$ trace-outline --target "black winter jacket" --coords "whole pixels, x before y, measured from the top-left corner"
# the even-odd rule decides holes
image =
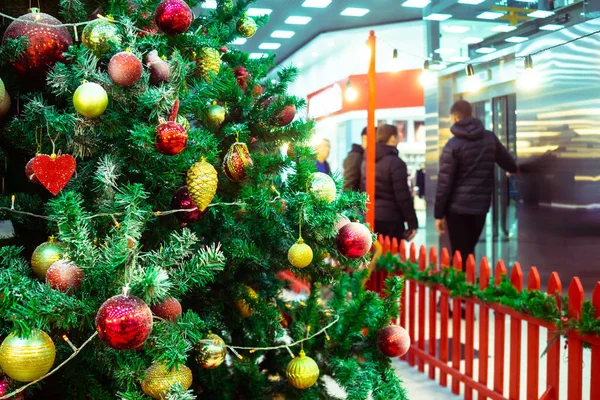
[[[353,144],[351,149],[343,163],[344,182],[343,189],[348,190],[359,191],[361,184],[361,170],[364,153],[364,150],[361,145]]]
[[[407,168],[405,163],[399,157],[397,148],[380,143],[376,144],[376,181],[375,204],[375,218],[377,221],[396,222],[402,225],[407,224],[409,229],[418,229],[418,223],[414,207],[414,202],[408,186],[407,173]],[[361,190],[365,191],[366,185],[366,155],[363,159],[362,166]]]
[[[474,118],[467,118],[458,122],[451,127],[451,131],[454,136],[445,145],[441,154],[434,214],[436,219],[443,219],[447,212],[460,214],[483,215],[488,212],[491,202],[491,196],[494,184],[494,164],[497,164],[506,171],[513,173],[517,172],[517,166],[513,158],[494,133],[485,130],[483,123],[479,120]]]

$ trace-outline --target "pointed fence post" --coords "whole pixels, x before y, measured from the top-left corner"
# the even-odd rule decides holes
[[[567,400],[582,400],[582,378],[583,350],[581,341],[576,333],[570,333],[567,335],[568,341],[568,391]],[[568,302],[568,309],[570,318],[577,320],[581,319],[584,297],[584,290],[578,277],[574,277],[570,285],[568,292],[569,297]]]
[[[590,395],[590,399],[600,399],[600,387],[599,383],[600,379],[600,347],[592,344],[591,355],[591,376]],[[595,309],[595,318],[598,319],[600,318],[600,282],[597,282],[592,295],[592,303]]]
[[[547,382],[546,389],[552,388],[556,398],[558,399],[560,379],[560,360],[561,341],[560,334],[558,334],[549,330],[547,337],[548,346],[547,357]],[[551,275],[549,280],[547,293],[555,297],[557,306],[559,311],[559,316],[562,305],[561,298],[562,288],[562,284],[557,272],[553,272]]]
[[[474,362],[475,355],[474,346],[474,304],[472,299],[470,298],[465,299],[465,375],[470,378],[473,378]],[[475,262],[474,256],[472,254],[468,256],[466,264],[466,282],[474,287],[476,281]],[[465,400],[473,400],[473,389],[465,384],[465,389],[464,396]]]
[[[419,282],[418,287],[418,348],[425,351],[425,323],[426,293],[426,286]],[[422,245],[419,250],[418,269],[420,272],[424,272],[427,267],[427,252],[425,246]],[[420,358],[418,361],[418,368],[420,372],[424,372],[424,360]]]
[[[429,355],[435,358],[436,356],[436,350],[437,332],[436,328],[437,316],[437,307],[436,303],[437,299],[437,289],[432,285],[429,289],[429,345],[428,347]],[[429,265],[433,274],[438,273],[437,256],[436,248],[431,245],[429,255]],[[433,364],[429,364],[429,378],[435,381],[436,373],[436,369]]]
[[[405,279],[400,302],[400,324],[403,328],[407,329],[407,315],[408,311],[406,306],[407,292],[408,281]],[[406,256],[406,241],[403,239],[401,239],[399,245],[399,250],[400,258],[401,262],[405,264],[407,259]],[[400,358],[403,360],[407,360],[408,355],[405,355]]]
[[[504,372],[505,368],[504,364],[505,356],[504,352],[505,348],[505,314],[496,310],[494,313],[494,373],[493,371],[494,383],[493,385],[494,391],[502,395],[504,394]],[[503,261],[499,260],[496,266],[494,282],[495,286],[499,286],[506,275],[506,268]]]
[[[446,290],[442,290],[440,298],[440,360],[445,363],[448,363],[449,353],[449,297]],[[442,269],[442,273],[447,273],[444,270],[449,268],[450,264],[449,251],[445,248],[443,248],[441,254],[440,261],[440,265]],[[447,387],[448,383],[447,374],[440,370],[440,385]]]
[[[539,363],[540,359],[539,350],[539,325],[528,322],[527,327],[527,400],[539,400]],[[528,279],[528,291],[539,291],[541,286],[539,274],[536,267],[532,266],[529,272]]]
[[[487,387],[488,377],[489,342],[489,308],[484,305],[480,305],[479,338],[479,365],[478,382]],[[480,274],[479,289],[483,291],[489,286],[491,271],[488,260],[484,257],[481,261],[480,266]],[[478,400],[485,400],[488,398],[479,392]]]
[[[412,341],[415,341],[416,337],[415,334],[416,330],[416,304],[417,298],[416,294],[417,290],[417,282],[412,280],[405,283],[408,285],[408,333]],[[410,263],[414,265],[417,263],[416,254],[416,246],[414,242],[410,243],[409,257]],[[415,359],[413,351],[409,351],[408,356],[408,362],[410,366],[415,366]]]
[[[453,303],[452,322],[452,368],[460,372],[461,350],[461,298],[453,298],[452,305]],[[459,252],[457,251],[454,256],[453,261],[453,268],[457,271],[462,271],[462,265],[463,261]],[[452,392],[457,395],[460,393],[460,380],[453,377],[452,382]]]
[[[512,400],[519,400],[520,396],[521,362],[521,344],[522,320],[517,317],[511,316],[510,321],[510,368],[509,391],[509,398]],[[512,267],[510,280],[512,285],[517,291],[522,292],[523,288],[523,277],[522,270],[518,262]]]

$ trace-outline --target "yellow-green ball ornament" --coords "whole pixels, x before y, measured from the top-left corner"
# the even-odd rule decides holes
[[[217,104],[212,104],[209,108],[207,112],[207,118],[209,123],[215,127],[219,127],[224,121],[226,117],[226,112],[225,108]]]
[[[198,344],[196,348],[197,351],[196,360],[199,365],[206,369],[213,369],[218,367],[225,361],[226,353],[226,345],[222,338],[214,334],[210,334]]]
[[[120,48],[122,41],[118,26],[109,20],[97,19],[87,24],[82,33],[82,41],[83,45],[99,58],[107,56],[117,52]]]
[[[52,367],[54,363],[56,353],[54,344],[49,335],[42,331],[34,330],[29,337],[19,337],[16,333],[12,333],[6,337],[0,346],[0,367],[4,374],[8,375],[11,379],[21,382],[32,382],[44,376]]]
[[[325,202],[330,203],[334,201],[337,193],[337,189],[334,181],[329,175],[320,172],[316,172],[312,174],[310,181],[310,191],[316,198]]]
[[[298,389],[307,389],[314,385],[318,379],[320,371],[316,362],[311,358],[305,355],[305,351],[301,350],[299,356],[291,360],[288,364],[286,370],[286,375],[288,380],[291,385]]]
[[[91,82],[86,82],[79,86],[75,92],[73,98],[73,104],[78,113],[89,118],[94,118],[98,117],[104,113],[108,105],[108,94],[101,85]]]
[[[32,254],[31,265],[34,273],[41,279],[45,279],[47,271],[54,262],[61,260],[64,256],[64,245],[54,237],[52,235],[48,240],[37,247]]]
[[[308,266],[312,262],[313,258],[313,252],[310,246],[307,245],[301,237],[288,251],[288,259],[291,265],[297,268],[304,268]]]
[[[176,384],[180,384],[184,392],[191,386],[193,378],[191,369],[184,365],[180,365],[170,370],[167,369],[166,364],[162,363],[154,363],[145,371],[145,377],[141,385],[143,392],[154,399],[166,400],[171,388]]]
[[[244,16],[237,21],[236,27],[241,36],[245,38],[251,38],[256,33],[257,29],[257,25],[255,21],[250,17]]]

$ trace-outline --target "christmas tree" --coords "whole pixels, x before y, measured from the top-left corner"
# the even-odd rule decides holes
[[[6,160],[6,194],[0,198],[0,216],[14,227],[15,237],[3,240],[0,250],[0,368],[0,397],[27,392],[27,398],[54,399],[301,399],[334,398],[325,375],[336,381],[350,399],[405,399],[405,393],[388,357],[405,352],[406,341],[389,322],[397,313],[402,281],[390,277],[384,298],[363,289],[372,235],[363,224],[349,221],[365,208],[365,195],[341,192],[341,180],[316,172],[314,151],[308,145],[315,122],[298,117],[306,101],[286,94],[287,85],[298,75],[294,67],[283,68],[274,80],[265,78],[275,58],[253,59],[229,44],[238,37],[251,37],[267,20],[243,14],[251,0],[219,0],[215,10],[202,9],[200,0],[113,0],[99,1],[61,0],[48,14],[13,6],[7,11],[0,54],[1,151]],[[288,286],[306,281],[307,296],[292,296]],[[194,17],[191,9],[204,10]]]

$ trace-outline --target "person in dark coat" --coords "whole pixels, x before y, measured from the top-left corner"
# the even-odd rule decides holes
[[[436,221],[436,229],[440,235],[446,233],[446,226],[449,234],[453,255],[457,250],[461,254],[464,266],[468,256],[473,254],[485,223],[486,216],[491,204],[491,197],[494,185],[494,167],[496,163],[507,172],[516,173],[518,168],[513,158],[494,133],[485,129],[483,122],[473,117],[471,104],[461,99],[451,107],[451,119],[453,124],[451,128],[452,138],[445,144],[441,156],[434,213]]]
[[[361,145],[353,144],[351,150],[348,154],[343,163],[344,183],[343,190],[360,191],[361,181],[361,169],[365,151],[367,144],[367,128],[365,127],[361,134]]]
[[[399,158],[397,146],[401,139],[396,126],[389,125],[381,125],[377,131],[376,158],[375,222],[375,232],[400,239],[411,240],[417,234],[418,222],[414,207],[414,202],[408,185],[407,168],[405,162]],[[362,163],[361,187],[364,192],[366,188],[366,156]]]

